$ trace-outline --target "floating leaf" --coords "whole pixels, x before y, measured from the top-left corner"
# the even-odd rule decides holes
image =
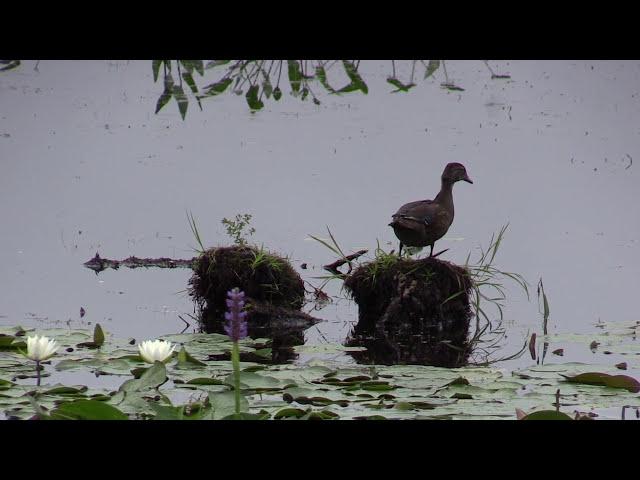
[[[81,394],[87,391],[88,387],[84,386],[76,387],[71,387],[60,385],[48,389],[42,392],[42,394],[49,395],[76,395]]]
[[[282,93],[279,87],[276,87],[273,91],[273,96],[276,101],[279,101],[282,95]]]
[[[306,411],[298,408],[285,408],[280,410],[274,415],[274,419],[291,418],[299,418],[306,414]]]
[[[552,350],[552,354],[558,355],[559,356],[563,356],[564,352],[564,349],[560,348],[553,351]]]
[[[244,412],[239,413],[241,414],[232,414],[222,418],[222,420],[265,420],[270,418],[270,413],[261,413],[255,414]]]
[[[189,368],[193,365],[206,366],[207,364],[195,358],[188,353],[184,345],[183,345],[177,356],[178,366],[180,368]]]
[[[449,398],[460,399],[473,399],[473,396],[469,394],[466,393],[456,392]]]
[[[562,375],[568,382],[592,385],[600,385],[615,388],[623,388],[633,393],[636,393],[640,392],[640,382],[633,378],[625,375],[610,375],[605,373],[595,372],[588,372],[573,376]]]
[[[146,370],[140,377],[139,379],[133,379],[127,381],[121,385],[119,391],[127,392],[147,390],[149,389],[156,388],[163,384],[167,381],[167,373],[165,365],[161,362],[155,361],[153,365]]]
[[[25,341],[10,335],[0,335],[0,351],[5,350],[9,350],[26,349],[26,343]]]
[[[627,364],[626,362],[622,362],[615,365],[616,368],[623,370],[627,370]]]
[[[224,418],[229,416],[235,414],[235,393],[231,391],[215,393],[209,393],[208,397],[212,409],[209,415],[210,418],[216,420]],[[244,396],[240,396],[240,412],[248,412],[249,408],[249,404],[247,400]]]
[[[285,387],[283,382],[274,377],[261,375],[257,373],[247,372],[241,372],[240,377],[241,387],[243,388],[260,391],[278,390]],[[234,375],[233,373],[225,379],[225,384],[232,386],[235,384],[234,379]]]
[[[210,407],[206,407],[198,402],[192,404],[177,406],[170,406],[153,403],[152,402],[151,407],[155,412],[154,420],[199,420],[204,418],[210,411]]]
[[[446,387],[456,385],[470,385],[470,382],[465,378],[460,376],[456,378],[452,381],[443,386],[443,388]]]
[[[51,411],[50,416],[52,419],[65,420],[127,420],[128,416],[118,409],[106,403],[94,400],[76,400],[78,401],[61,403],[55,410]]]
[[[226,385],[224,384],[226,383],[221,380],[213,378],[203,377],[197,377],[186,382],[186,384],[193,385]]]
[[[570,416],[564,413],[553,410],[543,410],[531,413],[520,419],[522,420],[573,420]]]

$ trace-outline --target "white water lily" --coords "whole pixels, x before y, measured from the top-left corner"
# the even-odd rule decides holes
[[[33,336],[27,337],[27,351],[26,356],[32,360],[38,362],[46,360],[53,356],[59,348],[56,341],[47,337],[35,335]]]
[[[152,364],[156,361],[164,362],[166,360],[170,357],[175,349],[175,345],[172,346],[171,342],[160,340],[147,340],[138,345],[139,352],[144,361]]]

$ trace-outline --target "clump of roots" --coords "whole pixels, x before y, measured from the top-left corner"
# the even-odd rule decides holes
[[[258,247],[246,245],[211,248],[203,252],[194,263],[194,273],[189,282],[189,292],[200,309],[200,321],[204,331],[209,332],[223,333],[224,313],[227,309],[226,302],[227,292],[236,287],[245,292],[247,317],[250,337],[256,327],[276,327],[281,329],[306,327],[318,321],[300,311],[303,305],[305,292],[302,279],[286,259]]]
[[[367,351],[354,353],[361,361],[381,363],[414,363],[453,367],[467,364],[469,352],[467,337],[472,314],[469,299],[472,283],[467,270],[452,263],[432,258],[413,260],[390,255],[380,255],[372,262],[362,264],[345,279],[344,285],[359,307],[359,321],[348,341],[351,345],[360,344],[368,347]]]

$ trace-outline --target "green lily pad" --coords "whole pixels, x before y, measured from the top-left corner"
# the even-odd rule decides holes
[[[78,401],[61,403],[55,410],[51,411],[50,416],[53,419],[68,420],[127,420],[128,416],[116,408],[106,403],[94,400],[76,400]]]
[[[573,420],[570,416],[564,413],[553,410],[541,410],[529,414],[522,418],[522,420]]]

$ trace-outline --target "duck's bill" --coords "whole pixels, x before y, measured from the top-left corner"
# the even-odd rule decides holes
[[[467,176],[469,175],[465,175],[465,176],[462,180],[469,183],[473,184],[473,181]]]

